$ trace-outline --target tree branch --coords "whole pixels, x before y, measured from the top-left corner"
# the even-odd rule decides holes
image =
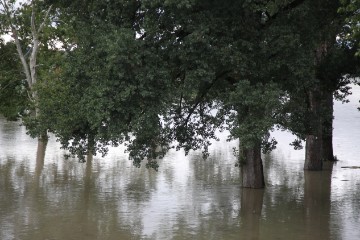
[[[52,5],[50,5],[50,6],[46,12],[42,23],[40,25],[38,29],[38,33],[39,35],[42,31],[44,27],[49,14],[52,8]]]
[[[34,38],[34,34],[37,38],[37,33],[35,23],[35,6],[34,1],[31,2],[32,6],[31,19],[31,31]]]
[[[21,44],[19,39],[18,32],[13,22],[13,18],[11,15],[9,7],[6,2],[6,0],[2,0],[1,2],[4,9],[4,11],[10,26],[12,34],[13,39],[14,38],[17,51],[25,73],[27,81],[29,86],[31,86],[32,82],[31,76],[28,64],[26,61],[24,54],[22,50]]]
[[[307,0],[295,0],[293,1],[282,8],[277,12],[273,15],[271,16],[269,16],[269,14],[265,12],[265,13],[268,18],[269,19],[265,22],[264,27],[267,27],[272,24],[273,21],[278,17],[280,13],[282,13],[290,11],[295,8],[299,6]]]
[[[187,125],[189,120],[190,120],[191,115],[195,112],[196,109],[208,92],[213,86],[217,80],[218,80],[222,77],[229,73],[231,71],[224,71],[215,78],[215,80],[210,83],[201,94],[201,95],[198,94],[195,100],[195,105],[191,108],[187,117],[184,124],[182,125],[186,126]]]

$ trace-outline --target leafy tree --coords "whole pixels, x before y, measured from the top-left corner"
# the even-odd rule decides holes
[[[308,76],[301,81],[290,81],[292,85],[284,86],[290,94],[291,101],[286,111],[291,112],[284,119],[284,125],[291,129],[302,139],[306,140],[305,169],[310,170],[321,170],[323,160],[333,160],[332,143],[333,96],[335,93],[338,97],[340,92],[347,92],[346,86],[349,82],[349,75],[356,72],[356,62],[353,45],[346,44],[341,37],[345,32],[345,16],[337,13],[339,2],[335,1],[309,1],[304,3],[304,10],[293,16],[296,21],[302,20],[302,25],[294,24],[297,30],[303,37],[299,46],[304,49],[303,54],[295,56],[304,56],[312,60],[302,69],[308,69]]]
[[[35,118],[39,115],[38,106],[37,108],[38,97],[36,93],[33,89],[38,80],[38,69],[39,64],[38,59],[41,46],[44,28],[49,25],[49,15],[51,10],[51,6],[46,9],[38,8],[41,6],[40,1],[31,0],[31,1],[22,3],[18,6],[16,6],[16,1],[12,0],[11,1],[1,0],[0,3],[1,8],[0,13],[0,17],[2,22],[1,31],[3,33],[10,33],[14,41],[18,57],[22,67],[22,72],[24,73],[28,88],[30,91],[29,97],[30,97],[35,109],[33,114]],[[43,132],[38,136],[45,137],[46,133]]]
[[[127,142],[131,157],[137,166],[146,156],[150,161],[149,166],[157,166],[153,159],[165,153],[170,143],[176,141],[176,147],[186,151],[202,149],[206,157],[211,138],[215,138],[216,129],[229,128],[232,138],[239,138],[241,143],[240,160],[244,187],[264,187],[261,156],[261,146],[272,149],[275,140],[268,141],[268,132],[278,120],[277,116],[286,100],[286,93],[280,87],[281,74],[294,63],[282,60],[291,54],[297,40],[285,35],[292,41],[288,44],[280,28],[274,28],[272,22],[278,19],[280,14],[287,14],[302,1],[288,2],[284,1],[275,5],[265,2],[255,4],[244,1],[198,1],[147,1],[137,2],[115,1],[105,2],[93,1],[86,4],[80,1],[66,7],[67,1],[51,2],[59,5],[64,18],[71,16],[74,28],[70,38],[74,40],[74,48],[68,51],[65,63],[61,65],[62,75],[54,86],[54,94],[58,94],[58,101],[44,98],[41,108],[49,129],[56,133],[65,147],[82,156],[90,151],[106,153],[106,145]],[[160,152],[155,150],[157,145],[164,146]],[[286,45],[288,52],[282,52]]]
[[[271,28],[271,22],[281,13],[286,13],[297,6],[298,2],[289,4],[285,1],[281,3],[276,11],[267,16],[268,5],[250,4],[243,2],[196,1],[182,4],[166,1],[161,5],[158,1],[151,6],[156,9],[145,23],[157,27],[152,35],[145,31],[144,39],[154,39],[159,35],[158,41],[165,50],[167,62],[171,64],[175,75],[173,84],[175,101],[169,110],[168,119],[173,127],[174,137],[179,143],[179,147],[183,147],[187,150],[192,149],[202,148],[206,151],[209,144],[208,139],[215,138],[214,132],[218,128],[222,129],[226,122],[232,138],[239,138],[242,146],[240,153],[240,165],[242,169],[243,186],[259,188],[264,186],[261,156],[261,146],[272,148],[275,140],[268,141],[268,132],[278,120],[275,113],[280,110],[285,95],[276,82],[278,74],[272,75],[284,66],[291,64],[282,60],[284,55],[279,45],[274,51],[269,45],[283,43],[283,39],[277,40],[282,33]],[[269,34],[273,34],[273,42],[268,41]]]
[[[149,167],[157,167],[155,157],[164,155],[171,145],[186,152],[202,149],[206,158],[211,137],[216,139],[215,130],[227,128],[230,132],[230,138],[240,139],[239,162],[245,187],[262,188],[264,184],[261,155],[261,150],[271,150],[276,142],[267,134],[276,126],[289,128],[302,138],[307,138],[308,150],[321,146],[315,140],[322,136],[324,121],[324,112],[319,110],[323,102],[321,93],[330,85],[330,77],[338,90],[342,84],[339,76],[348,70],[334,62],[336,56],[348,56],[349,51],[336,45],[335,38],[341,24],[332,24],[332,19],[337,17],[337,3],[318,1],[207,1],[203,0],[189,1],[125,1],[121,0],[103,1],[79,1],[53,0],[45,3],[52,4],[58,13],[59,22],[66,24],[68,44],[64,55],[59,56],[58,75],[52,76],[57,80],[48,84],[39,85],[38,93],[41,98],[39,108],[43,114],[37,120],[58,136],[63,146],[79,156],[98,152],[105,153],[109,144],[125,143],[136,166],[147,157]],[[327,61],[334,63],[333,72],[328,76]],[[319,164],[321,157],[306,157]],[[158,144],[162,146],[161,150],[157,149]]]
[[[10,120],[16,120],[20,117],[24,115],[24,112],[28,103],[27,91],[27,87],[26,83],[21,74],[21,67],[19,64],[17,57],[14,53],[15,48],[14,44],[10,43],[5,44],[0,38],[0,66],[1,64],[0,73],[0,113]]]
[[[152,49],[147,47],[144,42],[136,39],[136,32],[132,27],[134,22],[131,13],[136,14],[138,8],[130,3],[121,5],[123,9],[115,15],[111,14],[115,7],[110,7],[111,3],[94,2],[84,5],[77,1],[69,8],[61,7],[62,17],[75,19],[72,33],[69,37],[73,42],[74,47],[67,50],[63,63],[59,67],[61,73],[56,81],[50,86],[45,86],[38,92],[42,97],[40,108],[44,115],[39,118],[41,123],[55,133],[65,148],[69,149],[71,153],[76,154],[83,160],[86,154],[99,152],[106,154],[108,144],[116,145],[127,141],[129,151],[135,165],[139,165],[141,160],[145,157],[149,157],[149,166],[156,167],[156,163],[151,160],[162,152],[155,152],[154,145],[159,144],[166,146],[166,142],[162,137],[160,122],[161,110],[164,104],[163,97],[167,90],[159,79],[166,79],[162,70],[166,65],[157,64],[159,56],[152,54]]]

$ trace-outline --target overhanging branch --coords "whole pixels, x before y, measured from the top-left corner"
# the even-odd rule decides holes
[[[225,71],[223,72],[217,76],[216,77],[204,90],[201,94],[199,92],[195,100],[195,104],[189,111],[189,113],[183,125],[185,126],[187,125],[190,118],[203,99],[213,86],[214,86],[215,82],[216,82],[230,72],[231,71]]]

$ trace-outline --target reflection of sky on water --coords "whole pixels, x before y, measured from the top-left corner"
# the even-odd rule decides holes
[[[15,123],[6,123],[0,118],[0,239],[82,239],[98,239],[104,236],[108,239],[230,239],[269,239],[360,239],[360,169],[346,169],[341,166],[360,166],[360,149],[358,145],[360,134],[360,114],[356,109],[358,104],[356,99],[360,99],[360,90],[356,88],[347,105],[335,102],[334,143],[334,152],[341,161],[334,166],[332,174],[328,172],[304,176],[303,168],[304,158],[304,150],[295,151],[288,145],[294,138],[288,132],[273,132],[279,143],[276,150],[263,158],[267,187],[263,192],[244,192],[239,187],[239,170],[234,167],[235,159],[232,148],[237,146],[237,141],[226,142],[226,133],[220,133],[221,142],[214,142],[210,149],[211,157],[202,161],[200,152],[191,152],[186,158],[183,152],[170,151],[160,162],[159,173],[145,168],[134,168],[124,152],[124,148],[111,148],[106,158],[95,157],[92,162],[81,164],[75,159],[64,160],[63,156],[64,152],[52,136],[47,147],[44,165],[36,161],[37,141],[28,137],[24,128]]]
[[[358,162],[360,166],[360,149],[359,144],[360,134],[360,113],[356,108],[360,106],[359,102],[360,98],[360,87],[354,85],[352,91],[354,93],[347,98],[351,101],[345,105],[340,102],[335,102],[335,110],[334,133],[334,146],[335,154],[339,154],[338,156],[342,163],[347,164],[348,162],[354,163]]]
[[[345,105],[339,102],[335,103],[334,137],[334,153],[340,160],[333,171],[331,200],[333,204],[332,213],[333,216],[341,219],[343,229],[342,234],[342,239],[360,239],[360,230],[359,232],[360,220],[360,169],[352,169],[340,168],[346,166],[360,166],[360,112],[356,109],[359,107],[360,91],[360,87],[354,85],[352,91],[354,93],[347,98],[351,101]]]

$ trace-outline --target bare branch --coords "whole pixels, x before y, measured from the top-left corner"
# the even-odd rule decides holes
[[[222,78],[223,77],[231,71],[225,71],[223,72],[217,76],[216,77],[208,86],[207,85],[201,94],[199,91],[197,97],[196,95],[195,103],[191,109],[190,109],[187,117],[183,125],[186,126],[187,126],[188,122],[189,122],[190,118],[203,99],[207,94],[212,87],[214,86],[215,82]]]
[[[18,35],[18,33],[15,27],[12,24],[11,28],[12,30],[12,34],[15,40],[15,43],[17,51],[25,73],[27,81],[29,85],[30,87],[32,83],[32,81],[31,76],[27,61],[26,60],[24,54],[22,50],[21,44]]]
[[[35,22],[35,5],[33,0],[32,2],[32,6],[31,21],[31,30],[33,37],[33,38],[37,38],[37,34]]]
[[[6,4],[6,0],[2,0],[1,3],[4,9],[4,12],[7,18],[7,20],[10,26],[12,34],[13,39],[14,38],[17,51],[21,62],[23,67],[24,72],[26,76],[27,81],[29,85],[30,87],[32,83],[32,80],[28,64],[26,60],[23,52],[22,49],[18,34],[18,32],[15,25],[13,21],[13,17],[11,15],[10,9],[7,3]]]
[[[38,33],[39,35],[42,31],[44,27],[49,14],[52,8],[52,5],[51,5],[46,12],[42,23],[40,25],[38,29]]]

